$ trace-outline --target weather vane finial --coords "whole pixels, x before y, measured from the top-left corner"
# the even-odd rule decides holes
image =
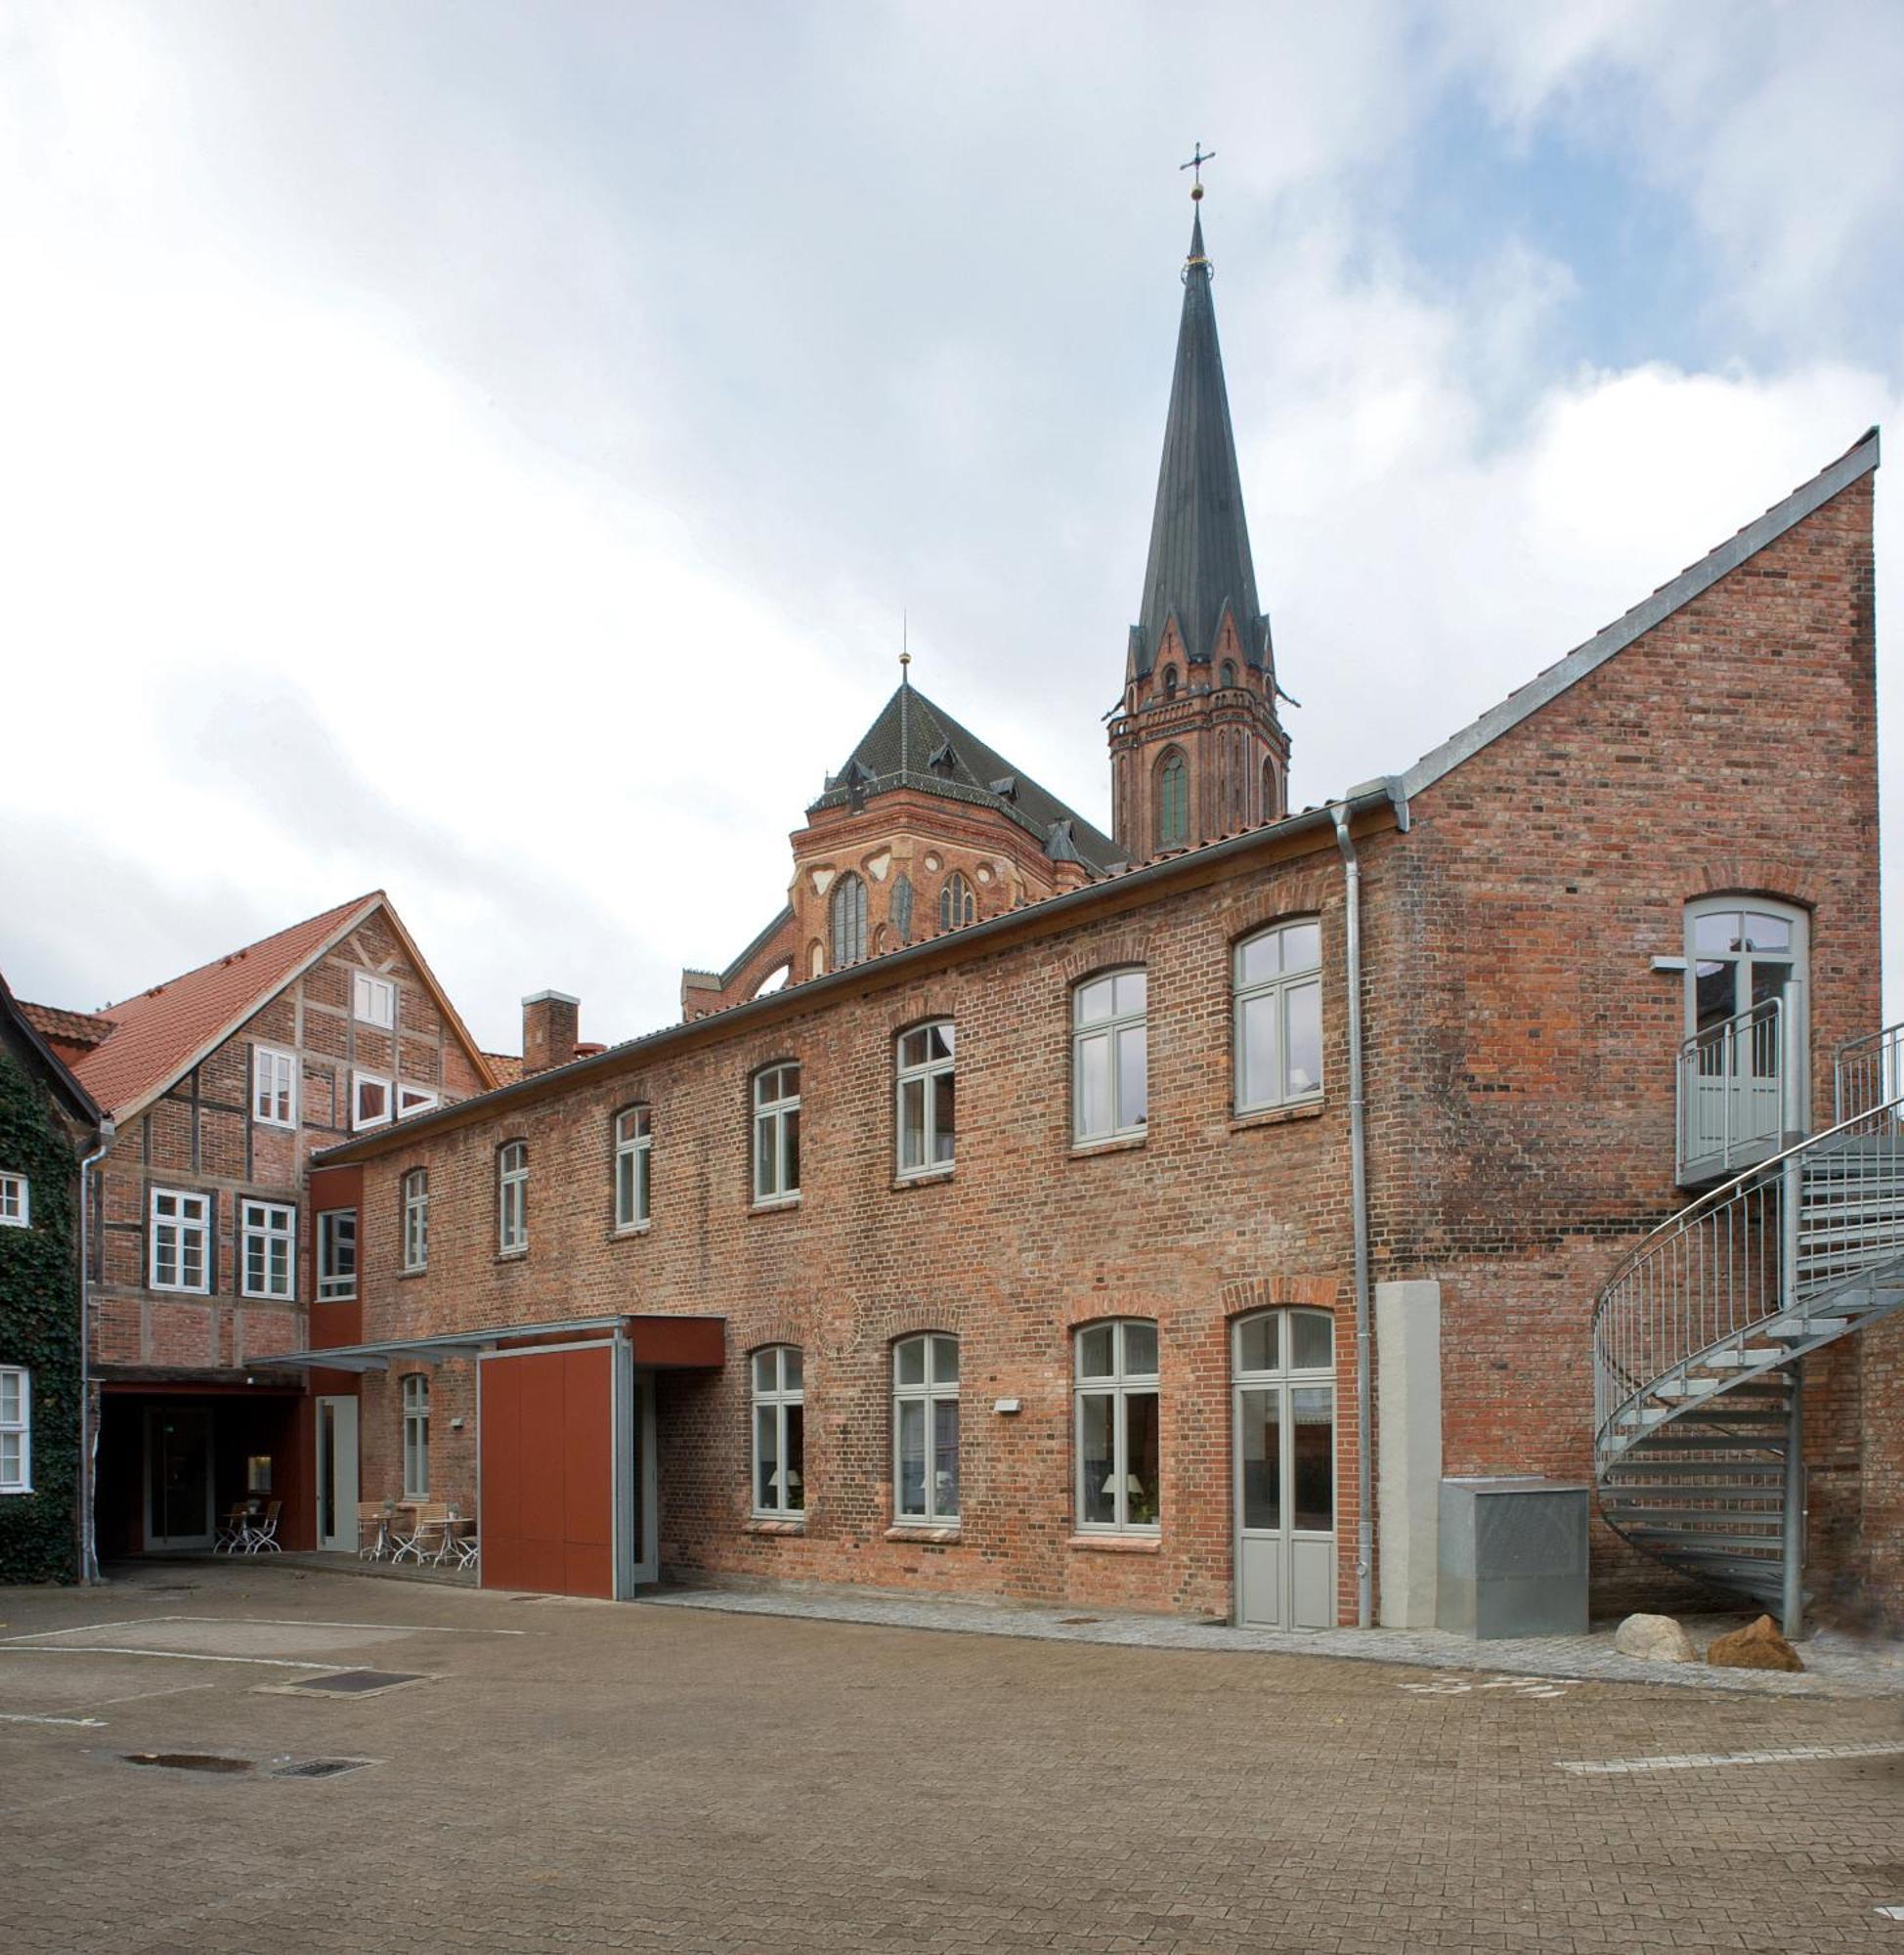
[[[902,648],[899,658],[903,685],[907,680],[907,670],[912,662],[909,650],[909,619],[907,611],[902,610]]]
[[[1200,201],[1204,194],[1200,179],[1200,171],[1203,164],[1214,159],[1216,152],[1201,151],[1200,138],[1193,148],[1192,157],[1180,165],[1180,169],[1190,168],[1194,172],[1192,190],[1190,194],[1192,201]]]

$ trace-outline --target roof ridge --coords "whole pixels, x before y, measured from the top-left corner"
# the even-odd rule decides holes
[[[388,901],[387,895],[381,889],[363,896],[296,921],[236,949],[214,957],[151,986],[126,995],[104,1008],[99,1016],[163,993],[195,976],[246,959],[254,952],[269,946],[280,938],[357,909],[374,901]]]

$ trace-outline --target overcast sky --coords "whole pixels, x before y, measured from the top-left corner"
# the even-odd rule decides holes
[[[1140,591],[1190,220],[1181,157],[1214,148],[1204,212],[1258,575],[1292,710],[1294,804],[1402,767],[1812,475],[1876,421],[1904,431],[1904,6],[1853,4],[1077,5],[220,4],[7,0],[0,19],[0,966],[22,996],[91,1008],[381,885],[485,1045],[518,1049],[520,995],[554,984],[584,998],[584,1036],[617,1040],[676,1018],[680,966],[722,966],[785,899],[789,832],[893,686],[903,610],[922,689],[1097,822],[1108,821],[1103,733]],[[1897,619],[1904,614],[1904,500],[1880,472],[1880,621],[1887,828],[1904,816]]]

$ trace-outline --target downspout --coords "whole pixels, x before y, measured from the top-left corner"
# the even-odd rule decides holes
[[[1370,1264],[1366,1189],[1365,1113],[1362,1007],[1361,867],[1349,826],[1347,802],[1332,804],[1330,811],[1344,867],[1345,883],[1347,1013],[1349,1044],[1351,1181],[1355,1280],[1358,1461],[1358,1628],[1372,1628],[1373,1566]]]
[[[102,1118],[97,1135],[99,1146],[81,1159],[79,1173],[79,1344],[80,1348],[79,1431],[79,1579],[83,1585],[99,1581],[94,1515],[94,1497],[97,1434],[91,1404],[90,1345],[91,1325],[90,1194],[91,1172],[109,1150],[116,1130],[110,1114]]]

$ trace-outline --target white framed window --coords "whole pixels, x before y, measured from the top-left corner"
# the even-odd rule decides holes
[[[800,1187],[801,1070],[799,1063],[784,1063],[766,1067],[755,1075],[753,1090],[754,1159],[753,1180],[754,1198],[757,1205],[797,1199]]]
[[[427,1499],[429,1489],[429,1379],[420,1373],[411,1373],[402,1380],[403,1453],[404,1495],[406,1499]]]
[[[354,1070],[352,1074],[352,1124],[354,1129],[364,1129],[388,1123],[392,1118],[393,1098],[391,1079],[372,1073]]]
[[[240,1250],[241,1293],[247,1297],[290,1300],[294,1297],[296,1209],[289,1204],[245,1199],[240,1202]]]
[[[782,1518],[802,1513],[805,1506],[803,1475],[803,1373],[801,1350],[792,1346],[774,1346],[755,1352],[752,1358],[753,1412],[754,1512],[761,1518]]]
[[[354,1208],[321,1212],[317,1217],[317,1293],[320,1301],[352,1300],[357,1294],[358,1213]]]
[[[955,1146],[955,1026],[949,1019],[900,1033],[896,1049],[897,1131],[897,1170],[900,1177],[927,1174],[953,1166]]]
[[[1241,1113],[1316,1098],[1322,1090],[1320,923],[1307,918],[1264,930],[1238,942],[1233,956],[1235,1109]]]
[[[526,1143],[517,1140],[503,1146],[498,1153],[498,1221],[499,1253],[510,1254],[526,1251],[528,1244],[527,1207],[528,1180],[528,1153]]]
[[[22,1367],[0,1367],[0,1495],[31,1493],[31,1389],[29,1372]]]
[[[253,1046],[252,1051],[252,1114],[256,1123],[294,1129],[298,1121],[298,1063],[295,1054],[264,1046]]]
[[[0,1172],[0,1227],[17,1227],[25,1228],[30,1226],[30,1189],[27,1176],[11,1172]]]
[[[652,1132],[651,1108],[638,1105],[617,1113],[614,1123],[614,1194],[616,1230],[646,1228],[651,1218]]]
[[[440,1095],[435,1090],[399,1082],[396,1089],[396,1110],[399,1118],[432,1109],[440,1104]]]
[[[1141,966],[1100,975],[1075,986],[1072,1099],[1075,1140],[1081,1143],[1143,1133],[1147,1118],[1147,974]]]
[[[959,1519],[959,1341],[954,1335],[932,1333],[904,1339],[893,1348],[894,1509],[897,1520],[954,1524]]]
[[[360,1021],[385,1028],[395,1027],[395,982],[360,971],[353,976],[353,1015]]]
[[[151,1288],[205,1293],[211,1289],[211,1199],[210,1195],[154,1188],[151,1195],[150,1284]]]
[[[1075,1333],[1076,1516],[1080,1532],[1158,1533],[1160,1483],[1158,1334],[1154,1321],[1121,1320],[1086,1326]]]
[[[403,1246],[403,1266],[406,1272],[422,1271],[428,1266],[428,1217],[429,1194],[427,1169],[417,1168],[406,1173],[402,1181]]]

